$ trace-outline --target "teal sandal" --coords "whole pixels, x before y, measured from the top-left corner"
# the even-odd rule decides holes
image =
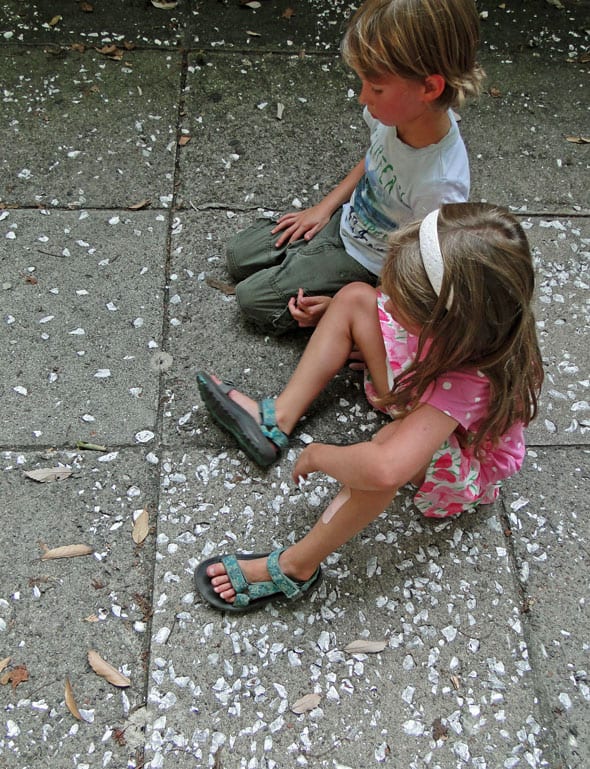
[[[266,554],[244,554],[238,553],[234,555],[216,556],[203,561],[197,568],[194,575],[196,587],[201,595],[211,606],[222,611],[237,613],[243,613],[258,609],[272,601],[284,599],[291,601],[301,598],[318,585],[322,577],[321,566],[317,569],[309,580],[303,582],[289,578],[282,570],[279,564],[279,558],[285,547]],[[236,594],[235,601],[231,603],[227,602],[216,593],[206,572],[207,567],[215,563],[223,563]],[[267,567],[272,580],[258,583],[248,583],[239,565],[237,560],[252,560],[259,558],[267,558]]]
[[[249,413],[230,398],[229,393],[236,388],[229,382],[215,382],[206,372],[197,372],[197,383],[203,401],[212,418],[226,431],[232,435],[250,459],[262,467],[270,466],[278,457],[281,449],[288,447],[289,437],[278,428],[276,421],[274,399],[263,399],[259,405],[261,421],[260,425]]]

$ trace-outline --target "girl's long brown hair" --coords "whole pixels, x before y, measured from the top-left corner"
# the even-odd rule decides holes
[[[535,330],[535,321],[531,306],[534,289],[534,272],[530,250],[524,231],[515,217],[505,210],[491,205],[466,203],[441,205],[438,217],[438,235],[444,263],[444,275],[440,295],[436,295],[426,275],[419,247],[419,222],[413,223],[391,236],[389,255],[382,274],[382,286],[396,308],[422,328],[416,358],[412,364],[396,381],[391,392],[382,402],[400,411],[415,408],[430,383],[445,372],[460,370],[480,371],[489,379],[490,395],[488,413],[470,444],[477,454],[487,440],[493,444],[518,420],[526,425],[536,416],[543,377],[543,368]],[[452,287],[453,298],[449,311],[445,306]]]

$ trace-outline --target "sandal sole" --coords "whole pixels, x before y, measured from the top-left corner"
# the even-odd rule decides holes
[[[201,372],[197,373],[197,383],[201,397],[210,415],[222,429],[231,434],[248,457],[261,466],[266,467],[275,462],[279,454],[273,449],[273,445],[261,432],[260,426],[250,414],[227,395],[221,391],[217,384],[206,373]]]

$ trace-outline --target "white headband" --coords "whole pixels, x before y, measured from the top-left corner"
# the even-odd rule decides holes
[[[435,209],[426,216],[420,224],[419,233],[419,243],[420,251],[425,270],[432,286],[437,296],[441,295],[440,294],[444,272],[444,264],[438,237],[437,224],[439,209]],[[447,310],[450,310],[453,300],[453,290],[451,286],[446,303]]]

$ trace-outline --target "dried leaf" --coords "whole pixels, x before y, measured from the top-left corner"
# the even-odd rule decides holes
[[[11,660],[10,656],[0,660],[0,672],[1,672],[7,667]]]
[[[73,690],[68,677],[66,677],[65,684],[65,701],[66,705],[73,716],[78,720],[83,720],[79,712],[76,701],[74,695]]]
[[[295,702],[291,707],[292,712],[298,714],[302,714],[310,711],[316,708],[321,700],[321,696],[315,692],[304,696]]]
[[[91,546],[84,544],[73,544],[50,549],[43,545],[44,552],[40,560],[50,560],[88,555],[93,553],[94,551]]]
[[[287,7],[282,14],[282,18],[289,19],[295,15],[295,10],[291,7]]]
[[[128,205],[129,210],[141,210],[146,208],[151,204],[151,200],[149,199],[144,199],[142,200],[129,206]]]
[[[432,728],[432,736],[435,741],[441,739],[446,740],[448,737],[448,729],[442,722],[441,718],[437,718],[433,721]]]
[[[579,135],[581,136],[568,136],[566,137],[566,141],[577,144],[586,144],[590,143],[590,137]]]
[[[70,469],[62,467],[55,467],[51,468],[41,468],[34,470],[24,472],[25,476],[41,483],[63,480],[69,477],[74,472]]]
[[[99,617],[95,614],[88,615],[90,616],[85,617],[83,621],[91,623],[94,623],[99,621]]]
[[[501,90],[494,86],[489,89],[489,94],[494,98],[498,98],[502,96]]]
[[[134,523],[132,534],[133,541],[137,544],[141,544],[145,539],[149,532],[149,513],[146,507],[144,508],[137,518]]]
[[[164,10],[169,10],[173,9],[178,5],[177,0],[151,0],[153,7]]]
[[[90,3],[86,2],[81,2],[80,5],[80,10],[87,13],[92,13],[94,10],[94,8]]]
[[[454,675],[450,677],[451,682],[455,690],[459,690],[460,686],[460,679],[458,676]]]
[[[97,52],[110,58],[117,61],[122,60],[123,56],[123,51],[119,49],[115,44],[109,44],[111,45],[106,45],[101,48],[94,48]]]
[[[52,18],[48,23],[49,26],[52,27],[56,26],[64,18],[60,15],[56,15],[52,17]]]
[[[94,650],[88,650],[88,661],[93,670],[100,676],[115,686],[123,688],[130,686],[130,679],[123,675],[115,668],[107,662]]]
[[[378,653],[387,648],[387,641],[376,641],[364,640],[360,640],[357,640],[350,643],[345,647],[345,651],[351,654],[360,653],[370,654],[373,653]]]
[[[177,144],[181,147],[185,146],[191,141],[191,137],[187,135],[182,135],[179,139]]]
[[[74,43],[70,46],[72,50],[80,53],[84,53],[86,49],[85,45],[81,43]]]
[[[213,277],[207,276],[205,281],[207,285],[211,287],[221,291],[227,295],[234,295],[236,291],[235,286],[231,284],[225,283],[218,279]]]
[[[28,680],[29,678],[29,674],[25,664],[17,665],[12,669],[6,672],[0,679],[0,684],[6,685],[10,682],[14,691],[19,684]]]
[[[76,444],[76,448],[83,450],[108,451],[106,446],[105,446],[87,442],[83,441],[78,441]]]

